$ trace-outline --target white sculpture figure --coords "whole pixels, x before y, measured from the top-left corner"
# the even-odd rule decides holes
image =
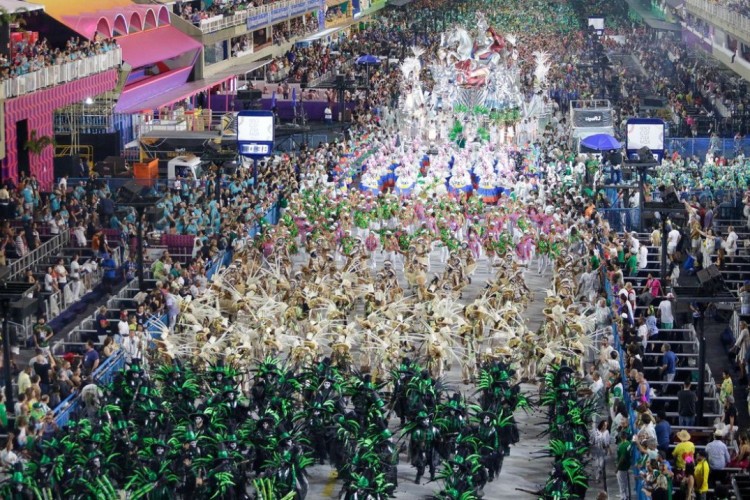
[[[411,47],[413,56],[405,58],[400,67],[403,75],[402,86],[403,84],[404,108],[408,113],[412,113],[421,108],[425,102],[425,97],[422,88],[420,77],[422,66],[419,58],[426,50],[420,47]]]

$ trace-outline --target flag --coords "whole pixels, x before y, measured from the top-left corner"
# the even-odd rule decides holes
[[[292,92],[292,102],[293,106],[296,106],[296,98],[297,96],[296,91],[296,87],[293,87]]]
[[[276,91],[273,91],[272,93],[271,104],[271,108],[277,107],[276,106]]]

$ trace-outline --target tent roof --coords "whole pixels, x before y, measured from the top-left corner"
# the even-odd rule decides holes
[[[134,68],[142,67],[181,55],[189,51],[197,52],[202,48],[201,44],[171,25],[167,25],[122,37],[117,40],[122,50],[122,56],[124,61]]]
[[[200,92],[208,89],[222,83],[232,80],[236,76],[232,75],[228,76],[215,77],[191,82],[168,90],[147,99],[117,110],[118,113],[136,113],[143,110],[152,110],[161,108],[186,99]]]

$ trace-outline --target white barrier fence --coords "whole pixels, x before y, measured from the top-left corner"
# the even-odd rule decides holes
[[[4,98],[16,97],[42,89],[71,81],[118,67],[122,61],[121,49],[119,47],[104,53],[58,65],[49,66],[23,75],[16,76],[4,81],[0,87],[4,92]]]

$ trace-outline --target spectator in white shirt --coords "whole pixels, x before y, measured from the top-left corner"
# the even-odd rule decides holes
[[[60,233],[60,229],[58,225],[57,220],[56,218],[51,218],[48,223],[50,230],[50,234],[53,235],[57,235]]]
[[[68,279],[68,272],[64,264],[64,259],[60,258],[57,263],[54,269],[57,279],[58,284],[61,289],[67,285]]]
[[[725,242],[724,243],[724,247],[728,256],[732,256],[736,253],[738,246],[737,244],[738,240],[738,235],[734,230],[733,226],[728,226],[728,234]]]
[[[142,339],[136,335],[136,331],[130,330],[122,343],[122,349],[126,364],[130,365],[135,360],[140,361],[142,354]]]
[[[680,232],[678,231],[676,227],[672,227],[674,228],[668,233],[667,238],[667,254],[670,255],[674,254],[681,238]]]
[[[81,267],[79,261],[79,255],[75,254],[70,264],[70,272],[68,275],[72,282],[71,287],[75,289],[73,290],[76,301],[79,296],[78,286],[80,283],[80,271]]]
[[[641,246],[640,242],[638,239],[636,231],[629,234],[628,242],[631,253],[636,254],[637,254]]]
[[[648,264],[648,249],[645,245],[641,245],[638,251],[638,269],[643,270],[647,268]]]
[[[76,242],[79,247],[87,247],[87,241],[85,229],[83,225],[80,224],[76,226],[73,232],[76,240]]]
[[[671,300],[674,300],[674,296],[671,292],[667,294],[666,300],[662,300],[659,304],[658,311],[659,309],[660,327],[662,329],[672,329],[674,324],[674,318],[672,308]]]
[[[128,321],[127,317],[121,317],[118,323],[118,333],[120,337],[120,341],[123,342],[125,341],[121,339],[125,339],[128,337],[130,330]]]

